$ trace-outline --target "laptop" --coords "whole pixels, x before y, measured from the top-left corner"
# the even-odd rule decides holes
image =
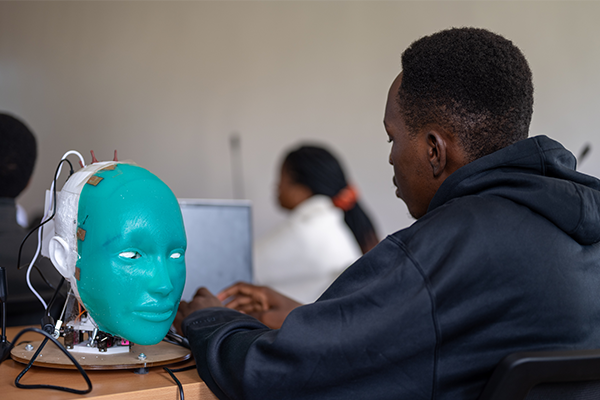
[[[238,281],[252,282],[252,242],[251,205],[250,200],[179,199],[187,237],[186,264],[186,282],[181,300],[190,301],[199,287],[203,286],[208,288],[215,295],[223,289]]]

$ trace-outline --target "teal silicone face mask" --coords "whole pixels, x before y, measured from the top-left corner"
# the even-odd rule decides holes
[[[82,303],[101,330],[142,345],[156,344],[164,338],[175,316],[185,283],[185,262],[186,236],[180,209],[174,194],[159,178],[143,168],[127,164],[118,164],[96,173],[81,191],[77,220],[78,236],[77,286]]]

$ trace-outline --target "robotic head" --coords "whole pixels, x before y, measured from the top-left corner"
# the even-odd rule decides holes
[[[155,344],[163,339],[174,319],[185,283],[185,263],[186,237],[181,212],[176,198],[167,185],[147,170],[132,163],[120,162],[98,162],[85,167],[70,177],[56,198],[55,235],[49,242],[49,255],[56,269],[68,280],[75,295],[101,330],[143,345]]]

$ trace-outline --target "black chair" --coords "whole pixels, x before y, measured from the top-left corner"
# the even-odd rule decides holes
[[[572,351],[547,351],[514,353],[504,358],[496,368],[491,376],[478,400],[600,400],[600,350],[574,350]]]

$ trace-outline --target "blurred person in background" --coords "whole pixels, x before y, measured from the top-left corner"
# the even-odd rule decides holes
[[[338,160],[324,147],[304,145],[289,152],[285,157],[281,167],[277,194],[280,207],[290,211],[288,219],[264,237],[258,240],[255,247],[255,283],[270,287],[300,302],[306,303],[315,301],[337,276],[363,254],[367,252],[379,242],[372,223],[358,201],[357,190],[347,182],[343,169]]]
[[[27,268],[36,251],[36,240],[33,236],[25,243],[21,257],[22,269],[16,268],[20,245],[28,232],[18,221],[18,215],[16,199],[28,185],[33,172],[37,156],[37,146],[35,137],[29,128],[16,117],[0,112],[0,265],[5,269],[8,283],[7,312],[7,326],[39,324],[44,311],[43,306],[27,286],[26,277]],[[48,261],[40,257],[36,262],[36,269],[31,274],[31,283],[48,302],[54,291],[52,287],[60,280],[58,274]]]

